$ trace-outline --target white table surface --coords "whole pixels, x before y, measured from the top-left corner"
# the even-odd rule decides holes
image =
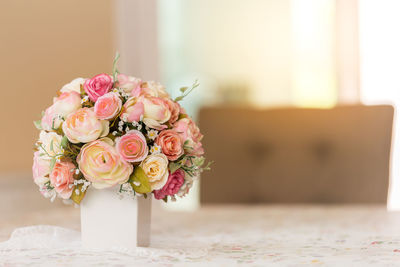
[[[84,251],[75,248],[69,243],[59,248],[46,241],[20,245],[17,241],[18,247],[10,248],[10,243],[0,243],[0,266],[18,266],[28,263],[33,266],[100,266],[260,266],[400,266],[400,212],[387,212],[385,206],[361,205],[339,206],[309,205],[278,205],[244,206],[230,205],[228,206],[206,206],[195,212],[170,212],[159,209],[153,211],[151,248],[140,248],[134,251],[110,251],[106,252]],[[73,230],[56,229],[59,237],[64,235],[76,240],[79,236],[79,209],[57,205],[39,209],[29,210],[33,202],[18,206],[9,201],[5,205],[3,193],[0,209],[2,216],[0,223],[0,241],[6,241],[13,229],[25,225],[48,224],[62,226]],[[35,249],[25,249],[36,244]],[[55,228],[46,228],[47,232]]]

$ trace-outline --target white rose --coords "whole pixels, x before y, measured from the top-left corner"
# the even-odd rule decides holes
[[[144,171],[148,178],[152,190],[157,190],[162,188],[166,183],[168,179],[169,174],[168,169],[168,160],[165,155],[160,153],[161,154],[155,154],[147,156],[142,162],[140,166]]]
[[[74,91],[80,94],[80,89],[82,84],[83,85],[86,79],[82,78],[76,78],[69,83],[63,86],[61,90],[60,90],[63,94],[63,92],[67,92]]]

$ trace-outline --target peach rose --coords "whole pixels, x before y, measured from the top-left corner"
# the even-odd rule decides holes
[[[165,99],[165,101],[171,113],[171,116],[168,122],[172,124],[178,120],[181,109],[180,104],[170,99]]]
[[[44,130],[50,131],[56,129],[60,127],[65,117],[75,111],[81,107],[81,98],[79,93],[72,91],[70,92],[66,92],[62,93],[59,97],[55,98],[53,105],[46,109],[45,113],[41,121],[41,125]]]
[[[111,89],[113,85],[113,80],[111,76],[107,74],[98,74],[92,78],[85,81],[84,86],[83,86],[86,93],[91,101],[96,102],[99,97],[109,92]]]
[[[72,193],[73,187],[69,185],[74,184],[74,177],[73,177],[75,166],[72,162],[68,161],[67,161],[56,162],[51,173],[50,174],[50,181],[55,190],[61,198],[65,199],[69,199]]]
[[[118,80],[118,82],[117,86],[122,89],[123,89],[125,93],[131,95],[131,94],[133,91],[135,95],[140,89],[141,81],[139,78],[131,77],[133,76],[128,76],[124,74],[118,74],[117,78]]]
[[[122,101],[117,93],[111,92],[110,92],[98,98],[94,106],[94,111],[98,119],[105,120],[107,120],[115,118],[118,114],[121,109],[122,105]]]
[[[44,157],[40,155],[43,152],[37,151],[34,154],[33,164],[32,168],[33,178],[34,182],[40,187],[43,187],[45,183],[49,181],[48,174],[49,176],[50,170],[50,159]]]
[[[169,173],[168,172],[168,160],[165,155],[160,153],[161,154],[153,154],[148,156],[141,162],[140,166],[143,170],[147,177],[148,177],[150,186],[151,186],[151,190],[158,190],[162,188],[165,184],[167,182]]]
[[[156,137],[155,143],[160,146],[162,151],[167,157],[170,161],[174,161],[178,159],[184,153],[183,144],[182,140],[177,132],[173,130],[165,130],[161,131],[157,138]]]
[[[100,137],[106,136],[109,132],[109,121],[103,120],[99,120],[96,116],[95,112],[90,108],[82,108],[69,115],[63,124],[63,130],[68,139],[72,143],[87,143],[95,140]]]
[[[173,129],[179,133],[183,141],[183,142],[187,142],[187,148],[188,146],[187,152],[192,155],[200,156],[200,155],[204,154],[204,151],[202,147],[201,141],[203,137],[203,135],[201,134],[199,129],[195,123],[189,118],[184,118],[174,123]]]
[[[166,196],[173,195],[177,194],[184,183],[185,181],[185,173],[182,169],[178,169],[172,174],[170,174],[166,183],[162,188],[153,192],[156,199],[162,199],[166,197]]]
[[[123,112],[121,113],[121,117],[124,121],[131,122],[136,121],[137,123],[140,119],[140,118],[144,113],[144,106],[142,102],[138,101],[139,99],[135,97],[130,97],[125,103],[123,107]]]
[[[169,94],[166,91],[164,86],[157,82],[152,81],[148,81],[141,84],[141,88],[140,95],[163,98],[169,98]]]
[[[80,95],[81,91],[81,85],[82,87],[86,79],[82,78],[76,78],[69,83],[63,86],[60,92],[69,92],[73,91],[79,93]]]
[[[140,162],[145,159],[148,154],[148,148],[145,136],[141,132],[137,130],[131,130],[121,137],[116,139],[116,148],[119,154],[125,161],[130,162]]]
[[[171,112],[168,107],[164,99],[157,97],[143,97],[141,100],[144,106],[144,114],[143,121],[148,127],[160,130],[167,128],[167,125],[162,125],[170,120],[171,116]]]
[[[122,184],[129,180],[128,179],[133,171],[133,166],[122,159],[115,148],[112,140],[108,138],[103,138],[84,145],[81,150],[77,158],[77,162],[80,170],[86,179],[92,182],[92,184],[95,188],[99,189],[111,187],[117,184]]]

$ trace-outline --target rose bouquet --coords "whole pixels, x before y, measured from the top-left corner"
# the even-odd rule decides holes
[[[43,112],[41,120],[35,122],[35,126],[41,131],[35,147],[33,169],[33,178],[43,196],[53,200],[58,197],[68,202],[80,203],[89,187],[100,189],[119,186],[118,194],[134,196],[153,194],[156,199],[175,200],[177,196],[182,197],[187,194],[194,181],[203,170],[209,169],[209,164],[205,165],[201,140],[203,136],[196,125],[178,102],[199,85],[195,82],[191,87],[180,88],[181,95],[172,100],[162,85],[156,82],[146,81],[119,73],[116,67],[117,55],[113,68],[113,75],[100,74],[88,79],[78,78],[62,87],[53,100],[53,104]]]

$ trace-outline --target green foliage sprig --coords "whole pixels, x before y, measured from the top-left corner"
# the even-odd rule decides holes
[[[182,87],[181,86],[180,91],[182,94],[174,99],[175,102],[181,101],[182,100],[188,95],[196,88],[200,85],[197,79],[196,79],[194,83],[193,83],[191,87]]]

